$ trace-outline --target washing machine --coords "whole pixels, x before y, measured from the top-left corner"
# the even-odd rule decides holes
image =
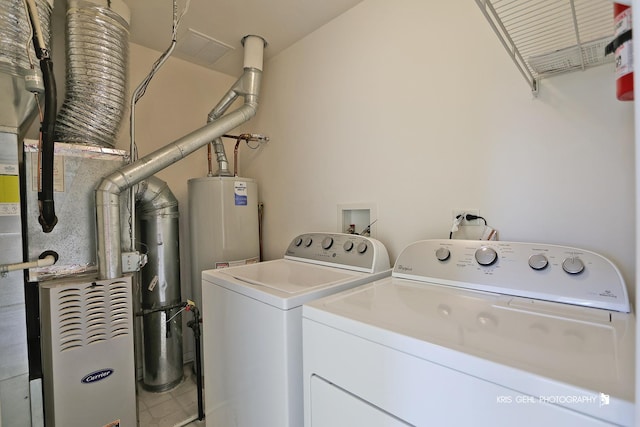
[[[202,271],[202,299],[204,355],[205,412],[208,425],[219,427],[300,427],[303,423],[302,332],[302,304],[391,275],[391,268],[387,251],[383,244],[375,239],[357,235],[334,233],[306,233],[293,238],[282,259],[215,270]]]
[[[460,426],[575,426],[634,425],[634,348],[635,322],[622,276],[612,262],[593,252],[571,247],[545,244],[451,240],[423,240],[407,246],[399,255],[390,277],[303,305],[303,347],[305,427]]]

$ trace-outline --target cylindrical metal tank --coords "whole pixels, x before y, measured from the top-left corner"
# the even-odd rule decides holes
[[[188,181],[192,298],[197,305],[201,306],[201,272],[205,270],[257,262],[260,258],[257,184],[255,180],[237,177],[204,177],[192,179]],[[203,318],[208,313],[202,312]]]
[[[141,306],[144,314],[143,319],[143,385],[145,389],[155,392],[159,392],[171,389],[183,380],[182,316],[180,304],[181,298],[179,258],[179,214],[177,201],[164,181],[151,177],[141,184],[144,188],[139,199],[140,242],[145,247],[149,262],[142,268],[141,291]]]

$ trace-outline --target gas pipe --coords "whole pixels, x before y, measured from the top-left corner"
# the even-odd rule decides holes
[[[631,7],[621,4],[613,3],[614,15],[614,23],[615,29],[613,41],[606,46],[605,54],[615,53],[616,93],[617,99],[624,101],[629,101],[634,100],[633,81],[632,28]]]

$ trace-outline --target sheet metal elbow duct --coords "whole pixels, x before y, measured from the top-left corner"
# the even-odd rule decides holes
[[[145,247],[149,262],[143,267],[141,275],[140,300],[142,310],[157,310],[143,316],[142,323],[144,349],[143,354],[143,386],[150,391],[166,391],[182,381],[183,375],[182,323],[180,318],[172,321],[182,309],[178,307],[181,300],[179,249],[179,216],[178,201],[166,183],[155,176],[151,176],[140,183],[137,187],[136,199],[139,212],[138,218],[140,222],[140,238]]]
[[[251,35],[243,39],[245,49],[243,74],[214,109],[207,124],[185,136],[149,154],[105,177],[96,189],[97,251],[99,274],[101,279],[114,279],[122,276],[120,213],[119,194],[173,164],[231,130],[248,121],[256,114],[262,71],[262,55],[266,43],[262,37]],[[238,96],[244,96],[244,104],[236,110],[227,114],[222,114]]]
[[[245,73],[244,78],[239,79],[235,84],[212,110],[208,115],[207,122],[213,122],[223,115],[239,95],[244,94],[248,94],[249,88],[259,87],[259,76],[254,74],[249,74]],[[261,69],[262,65],[262,50],[267,43],[261,38],[253,36],[247,36],[242,39],[242,43],[245,47],[245,52],[244,69],[250,69],[254,68]],[[220,136],[211,141],[216,157],[218,165],[218,171],[212,176],[232,176],[226,156],[224,145]]]

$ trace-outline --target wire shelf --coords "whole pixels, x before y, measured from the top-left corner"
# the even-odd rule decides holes
[[[533,92],[537,94],[540,78],[585,69],[614,61],[613,55],[605,56],[605,47],[613,38],[614,29],[613,18],[613,5],[609,0],[476,0],[477,4],[523,76],[529,84]]]

